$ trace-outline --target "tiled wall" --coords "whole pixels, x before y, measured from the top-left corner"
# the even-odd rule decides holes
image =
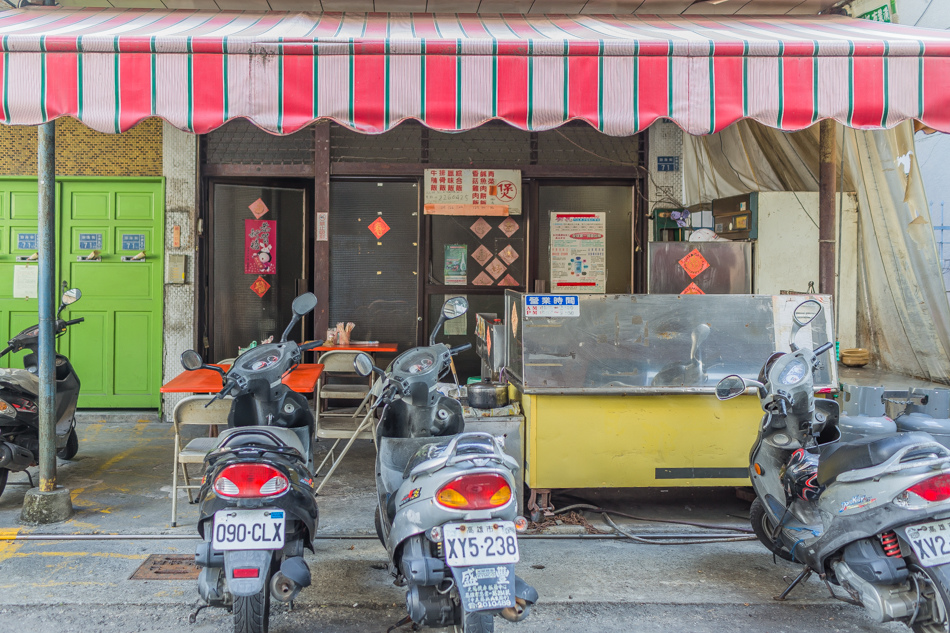
[[[162,120],[155,118],[145,120],[127,132],[117,135],[104,134],[91,130],[73,119],[63,118],[56,121],[56,174],[67,176],[162,176]],[[12,175],[35,176],[37,164],[37,135],[35,126],[10,126],[0,125],[0,175]]]
[[[678,208],[682,206],[683,192],[683,132],[676,124],[661,120],[654,123],[649,129],[649,151],[648,164],[649,176],[647,184],[650,203],[650,211],[659,208]],[[658,156],[671,157],[679,157],[679,171],[657,171],[657,160]],[[652,240],[653,233],[651,225],[650,230],[650,239]]]

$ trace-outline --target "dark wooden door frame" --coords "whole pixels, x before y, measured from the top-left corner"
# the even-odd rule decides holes
[[[417,316],[423,316],[422,320],[417,319],[416,332],[417,345],[424,345],[423,340],[427,336],[420,326],[425,320],[422,310],[424,303],[423,265],[426,257],[423,248],[428,238],[428,225],[426,221],[427,216],[423,215],[421,188],[422,177],[366,175],[360,176],[349,175],[345,176],[330,176],[329,184],[340,182],[398,183],[416,184],[419,195],[414,213],[417,218],[416,236],[417,260],[416,270],[417,282]],[[326,325],[323,330],[315,330],[317,336],[325,335]],[[328,274],[326,278],[327,297],[329,297],[329,279]],[[329,273],[329,251],[328,249],[327,269]],[[327,208],[329,208],[329,198],[328,196]],[[319,276],[314,278],[319,280]]]
[[[203,194],[198,221],[201,231],[196,230],[198,249],[195,259],[198,264],[195,277],[196,291],[196,313],[200,316],[195,330],[196,348],[207,360],[214,338],[214,324],[223,320],[215,318],[214,295],[212,285],[214,281],[214,185],[224,185],[300,189],[304,190],[304,227],[312,227],[315,223],[315,216],[313,212],[314,189],[312,180],[292,177],[262,177],[255,172],[250,172],[254,165],[241,165],[248,168],[246,176],[203,176],[200,188]],[[315,290],[315,278],[306,279],[311,290]],[[314,241],[313,250],[318,250]]]

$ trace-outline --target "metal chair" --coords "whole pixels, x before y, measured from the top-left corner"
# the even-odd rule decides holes
[[[362,405],[358,408],[357,412],[366,410],[362,419],[354,417],[329,419],[325,418],[323,424],[318,424],[316,434],[318,438],[336,439],[327,455],[314,472],[317,477],[329,459],[331,464],[329,469],[314,493],[319,494],[352,446],[357,439],[363,439],[376,440],[372,425],[376,422],[374,412],[370,407],[370,399],[378,394],[378,389],[374,386],[367,395]],[[335,450],[339,443],[344,439],[348,440],[340,452],[338,456],[334,457]],[[381,385],[378,381],[376,385]]]
[[[218,437],[198,437],[190,440],[186,445],[182,446],[182,426],[202,426],[215,428],[219,426],[227,426],[229,412],[233,400],[230,396],[217,400],[206,407],[215,395],[194,395],[182,399],[175,407],[172,418],[174,433],[174,449],[172,491],[172,527],[177,527],[177,506],[179,490],[186,490],[191,504],[195,501],[193,491],[201,486],[192,483],[187,469],[187,464],[203,464],[205,457],[217,445]],[[179,467],[184,484],[179,486]]]
[[[367,384],[350,384],[335,382],[327,382],[325,378],[358,377],[353,366],[353,361],[359,352],[340,350],[334,350],[323,353],[317,362],[325,366],[323,372],[318,380],[315,403],[316,415],[316,437],[320,439],[331,439],[335,440],[326,456],[314,472],[316,477],[329,461],[331,467],[316,490],[318,494],[329,479],[356,439],[372,439],[372,412],[369,408],[372,377]],[[330,399],[339,400],[360,401],[354,410],[352,407],[337,409],[324,408]],[[342,440],[348,440],[337,457],[336,450]]]
[[[341,350],[334,350],[323,353],[316,362],[325,366],[317,382],[316,391],[317,398],[315,404],[317,420],[324,417],[353,418],[360,416],[368,401],[368,394],[372,384],[372,378],[363,383],[339,382],[340,378],[359,379],[359,375],[355,372],[353,361],[360,352]],[[355,411],[350,407],[330,409],[328,400],[358,402]],[[328,379],[338,379],[330,383]]]

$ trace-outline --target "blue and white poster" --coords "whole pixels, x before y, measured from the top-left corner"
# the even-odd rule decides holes
[[[17,242],[17,250],[29,250],[33,251],[37,250],[37,233],[18,233]]]
[[[102,233],[81,233],[79,236],[79,250],[102,250]]]
[[[122,250],[132,251],[130,250],[141,251],[145,250],[145,234],[122,234]]]

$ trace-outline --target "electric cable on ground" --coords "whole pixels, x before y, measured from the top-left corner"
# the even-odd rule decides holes
[[[621,512],[608,510],[593,505],[581,503],[570,505],[555,511],[555,515],[579,509],[600,513],[605,522],[620,536],[640,544],[663,545],[706,544],[752,541],[757,539],[749,528],[701,523],[671,519],[661,519],[641,517]],[[610,514],[641,521],[687,525],[703,529],[724,530],[733,531],[739,533],[735,535],[716,534],[707,536],[700,534],[634,534],[622,528],[610,518]]]

